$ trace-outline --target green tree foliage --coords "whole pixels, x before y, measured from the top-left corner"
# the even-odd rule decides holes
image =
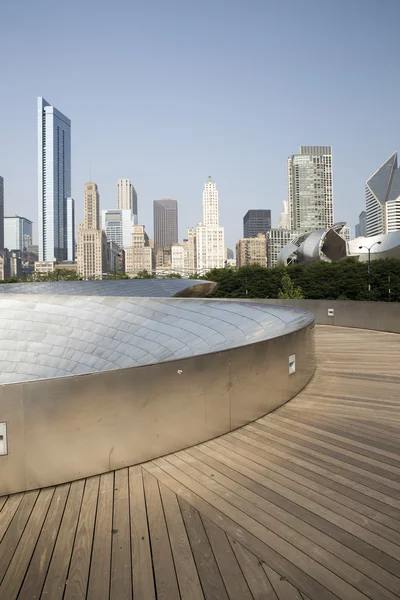
[[[146,270],[143,270],[138,272],[134,279],[149,279],[154,278],[154,276]]]
[[[34,281],[43,281],[47,282],[56,281],[73,281],[82,280],[82,278],[76,271],[68,269],[55,269],[54,271],[46,273],[34,272],[29,280]]]
[[[400,260],[394,259],[386,259],[371,261],[371,293],[368,292],[368,284],[367,263],[348,258],[342,261],[333,263],[319,262],[313,263],[307,266],[299,265],[284,267],[267,268],[256,265],[247,266],[237,270],[229,269],[215,269],[206,274],[204,278],[219,283],[212,296],[216,297],[245,298],[279,298],[279,292],[282,287],[282,277],[286,271],[295,287],[300,287],[303,297],[307,299],[344,299],[355,300],[400,301]],[[389,299],[389,286],[392,292]]]
[[[122,271],[108,271],[108,279],[121,280],[123,280],[130,279],[129,275],[126,273]]]
[[[182,279],[182,275],[178,273],[170,273],[165,275],[164,274],[163,278],[168,279]]]
[[[294,285],[289,275],[286,271],[282,276],[281,282],[281,286],[278,297],[281,299],[302,299],[303,297],[302,291],[300,287]]]

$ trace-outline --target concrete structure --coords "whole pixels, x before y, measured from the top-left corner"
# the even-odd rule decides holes
[[[38,233],[39,261],[57,260],[62,261],[67,258],[67,244],[66,199],[71,197],[71,123],[69,119],[43,98],[39,96],[38,101]]]
[[[276,266],[278,263],[279,254],[284,247],[299,236],[300,232],[291,230],[279,229],[271,229],[267,235],[267,266],[271,268]]]
[[[69,197],[66,201],[66,215],[67,237],[67,261],[74,263],[75,261],[76,246],[75,223],[75,203],[73,198]]]
[[[260,209],[256,210],[249,210],[243,218],[243,238],[256,238],[259,233],[266,235],[271,228],[271,210],[267,209]]]
[[[32,221],[24,217],[16,215],[4,217],[4,246],[9,250],[17,250],[22,251],[32,245]]]
[[[4,239],[4,180],[2,176],[0,176],[0,250],[2,250],[6,247]]]
[[[374,174],[366,183],[366,232],[367,236],[372,236],[389,233],[400,230],[400,170],[398,166],[397,155],[396,151]]]
[[[214,268],[223,268],[225,260],[224,228],[219,226],[218,192],[215,181],[214,182],[210,175],[204,185],[203,196],[203,222],[196,227],[196,268],[199,273],[203,273]]]
[[[311,378],[315,367],[313,318],[311,314],[283,308],[213,300],[165,298],[166,288],[160,281],[152,281],[152,289],[160,288],[160,297],[137,297],[141,281],[98,281],[98,295],[87,296],[85,292],[91,282],[68,282],[63,285],[45,284],[48,293],[0,294],[0,352],[13,343],[13,351],[0,355],[0,369],[2,418],[7,424],[9,453],[1,456],[0,494],[64,482],[157,457],[232,430],[276,408],[298,393]],[[178,281],[170,289],[189,287],[191,283]],[[127,295],[117,295],[121,290],[129,290]]]
[[[119,179],[117,183],[117,205],[118,209],[123,210],[129,210],[131,213],[131,217],[136,225],[138,216],[138,209],[137,194],[135,189],[133,185],[129,179]]]
[[[366,211],[362,211],[359,216],[359,220],[358,224],[355,225],[355,237],[365,237],[367,234],[367,215]]]
[[[299,154],[291,155],[287,161],[289,229],[293,230],[310,230],[331,227],[334,222],[332,168],[332,152],[330,146],[301,146]]]
[[[86,279],[101,279],[104,274],[108,272],[107,251],[107,240],[105,232],[100,229],[100,209],[98,188],[96,183],[89,182],[84,185],[84,222],[79,224],[78,235],[77,268],[78,273]]]
[[[132,245],[125,250],[125,262],[126,274],[135,275],[142,271],[153,273],[155,269],[155,264],[154,249],[149,244],[149,239],[147,234],[143,225],[135,225],[132,237]]]
[[[52,260],[54,261],[35,261],[34,265],[34,269],[35,273],[39,273],[46,274],[54,271],[55,267],[56,261]]]
[[[162,248],[170,248],[173,244],[178,242],[178,214],[177,201],[170,199],[164,199],[162,200],[154,200],[153,205],[154,233],[154,241],[155,249]]]
[[[278,225],[278,229],[289,230],[290,228],[290,221],[288,209],[288,201],[283,201],[283,210],[280,214]]]
[[[253,265],[255,264],[266,267],[267,265],[267,255],[266,234],[259,233],[256,238],[241,238],[236,245],[236,266],[239,268],[248,265]]]

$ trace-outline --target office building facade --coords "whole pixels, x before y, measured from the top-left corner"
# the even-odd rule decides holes
[[[80,275],[85,279],[102,279],[103,275],[107,273],[109,267],[107,259],[107,240],[105,232],[100,229],[100,201],[97,183],[89,182],[84,185],[84,222],[79,224],[78,235],[77,270]]]
[[[278,264],[278,259],[280,251],[288,244],[298,237],[303,232],[301,231],[280,229],[278,228],[272,228],[267,234],[267,266],[272,268]]]
[[[154,235],[154,240],[155,248],[170,248],[174,244],[178,242],[178,210],[177,201],[172,199],[164,199],[160,200],[154,200],[153,205]]]
[[[67,260],[71,262],[75,262],[76,246],[75,221],[75,203],[73,198],[69,197],[66,201],[66,220],[67,242]]]
[[[365,210],[359,214],[359,221],[355,226],[355,237],[365,237],[367,234],[367,214]]]
[[[71,197],[71,121],[41,96],[38,100],[38,235],[39,255],[40,261],[56,260],[61,262],[67,258],[66,198]]]
[[[32,221],[26,218],[16,215],[4,217],[4,246],[9,250],[16,250],[23,251],[26,247],[26,249],[32,245]]]
[[[249,210],[246,214],[243,219],[243,238],[256,238],[259,233],[267,235],[266,234],[271,228],[271,210],[267,209],[260,209],[256,210]]]
[[[203,196],[203,220],[202,224],[196,227],[196,254],[197,258],[196,263],[197,272],[202,273],[214,268],[223,268],[225,263],[225,255],[224,228],[219,225],[219,209],[218,192],[215,181],[209,176],[204,185]]]
[[[0,250],[2,250],[8,246],[5,245],[4,234],[4,180],[2,176],[0,176]]]
[[[236,265],[238,269],[244,266],[256,264],[265,267],[267,266],[267,252],[266,235],[260,232],[257,237],[247,238],[241,238],[236,245]]]
[[[117,183],[117,205],[118,209],[123,210],[127,210],[131,211],[131,215],[135,225],[137,223],[138,215],[138,205],[137,194],[135,189],[130,179],[119,179]]]
[[[127,273],[133,276],[137,275],[140,271],[146,271],[151,274],[155,269],[154,250],[150,245],[148,236],[143,225],[135,225],[133,234],[132,235],[132,243],[130,247],[125,250],[125,268]]]
[[[132,236],[135,224],[130,210],[110,209],[102,211],[102,227],[106,233],[107,239],[109,242],[113,242],[123,249],[129,248],[132,244]]]
[[[400,230],[400,170],[398,166],[397,152],[395,152],[374,174],[366,183],[366,232],[368,236],[384,234]]]
[[[332,169],[332,151],[330,146],[301,146],[299,154],[292,155],[288,158],[287,169],[289,229],[294,230],[312,230],[331,227],[334,222]]]

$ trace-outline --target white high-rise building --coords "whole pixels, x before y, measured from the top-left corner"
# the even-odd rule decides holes
[[[18,250],[22,251],[32,245],[32,221],[26,218],[16,215],[4,217],[4,246],[9,250]]]
[[[132,236],[135,223],[130,210],[109,209],[102,211],[102,228],[106,233],[108,242],[113,242],[118,245],[122,250],[132,246]]]
[[[367,236],[372,236],[380,234],[384,234],[400,230],[400,171],[397,160],[397,152],[395,152],[374,174],[366,183],[366,224]]]
[[[66,204],[67,198],[71,196],[71,121],[43,98],[39,96],[38,101],[38,237],[39,261],[50,261],[54,259],[62,261],[67,259],[67,243]]]
[[[129,179],[119,179],[117,183],[117,205],[118,209],[123,210],[130,210],[135,224],[137,224],[138,217],[137,194],[135,189],[133,185]]]
[[[289,217],[288,206],[288,201],[283,201],[283,210],[280,214],[280,216],[278,225],[278,229],[288,230],[290,221]]]
[[[225,259],[224,228],[219,226],[218,193],[215,182],[210,176],[205,183],[203,194],[203,224],[196,226],[196,236],[197,272],[202,273],[214,268],[224,268]]]
[[[327,229],[333,226],[334,220],[332,174],[332,152],[330,146],[301,146],[299,154],[292,155],[288,159],[287,171],[288,181],[288,199],[289,229],[294,230],[304,230]]]
[[[66,201],[66,219],[67,241],[67,260],[71,262],[75,262],[76,235],[75,234],[75,203],[73,198],[69,197]]]

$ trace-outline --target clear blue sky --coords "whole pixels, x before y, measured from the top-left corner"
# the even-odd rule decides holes
[[[152,200],[170,196],[178,200],[180,238],[185,237],[187,228],[201,220],[202,188],[207,175],[213,175],[219,188],[221,224],[225,226],[227,243],[231,248],[242,234],[242,217],[249,208],[271,208],[275,225],[286,195],[286,156],[298,151],[298,145],[333,145],[335,218],[353,225],[364,206],[364,182],[400,144],[399,115],[400,84],[399,69],[400,0],[335,0],[331,2],[308,0],[99,0],[61,1],[3,0],[1,11],[0,59],[0,173],[5,179],[5,214],[19,213],[37,222],[36,97],[42,95],[72,120],[72,192],[76,200],[78,221],[83,213],[83,183],[88,180],[91,165],[92,178],[99,186],[102,209],[116,206],[116,180],[120,177],[131,178],[139,195],[139,218],[152,236]]]

